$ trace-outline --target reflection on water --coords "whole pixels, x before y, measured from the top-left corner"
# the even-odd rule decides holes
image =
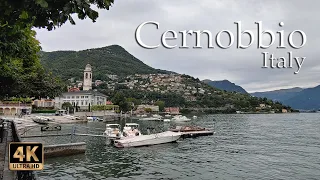
[[[177,143],[138,148],[118,149],[108,146],[105,138],[97,137],[83,137],[77,136],[72,139],[68,136],[62,137],[36,138],[31,140],[43,141],[47,144],[86,141],[88,150],[85,154],[49,159],[45,159],[45,169],[38,173],[41,179],[139,179],[238,179],[320,179],[320,119],[319,114],[280,114],[258,115],[244,115],[211,115],[200,117],[190,123],[209,128],[216,127],[214,136],[207,136],[181,140]],[[157,131],[165,130],[174,124],[159,122],[138,121],[141,125],[141,130],[146,133],[146,127],[155,127]],[[92,130],[104,132],[102,130],[97,130],[93,128],[104,128],[106,124],[99,122],[79,125],[88,127]],[[72,125],[63,125],[63,131],[70,132]]]

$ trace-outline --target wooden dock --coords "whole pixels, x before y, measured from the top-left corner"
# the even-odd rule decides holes
[[[82,136],[86,136],[97,137],[107,137],[105,135],[91,134],[85,134],[75,133],[74,135]]]
[[[185,138],[195,137],[202,136],[206,136],[213,135],[214,133],[213,131],[205,130],[203,131],[194,131],[180,132],[182,133],[182,137]]]

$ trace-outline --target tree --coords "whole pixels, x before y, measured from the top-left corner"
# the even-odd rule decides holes
[[[162,111],[160,112],[164,111],[165,103],[164,101],[158,101],[154,104],[157,106],[159,106],[159,111]]]
[[[95,22],[99,15],[98,12],[91,8],[95,6],[100,9],[105,9],[109,10],[109,8],[114,1],[115,0],[58,0],[60,1],[52,0],[30,0],[32,1],[18,0],[13,1],[11,0],[2,0],[0,3],[0,13],[1,25],[5,24],[12,25],[21,25],[22,27],[26,24],[32,23],[32,27],[42,28],[46,28],[49,30],[62,26],[68,19],[71,24],[76,24],[71,14],[76,14],[78,18],[82,20],[88,17],[94,22]]]
[[[66,102],[62,104],[62,109],[69,110],[69,112],[73,112],[74,107],[73,107],[71,103],[67,102]]]
[[[0,3],[0,58],[0,99],[7,98],[13,96],[56,96],[63,87],[62,83],[50,74],[46,73],[40,63],[39,57],[39,53],[41,49],[39,43],[35,38],[35,31],[31,30],[34,27],[51,29],[62,26],[68,19],[72,24],[76,24],[70,14],[77,14],[79,19],[84,19],[88,17],[94,21],[98,18],[98,13],[89,6],[95,4],[98,8],[109,9],[114,0],[62,0],[58,1],[54,0],[34,0],[30,1],[20,0],[2,0]]]
[[[150,113],[152,112],[152,109],[150,108],[145,108],[145,110],[144,108],[145,112]]]
[[[115,105],[119,105],[119,109],[122,111],[126,112],[130,110],[130,106],[128,102],[126,100],[125,95],[124,97],[123,93],[117,92],[113,98],[112,101]]]

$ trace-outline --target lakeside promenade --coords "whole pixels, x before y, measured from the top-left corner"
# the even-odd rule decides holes
[[[37,179],[37,175],[32,171],[13,171],[9,170],[8,147],[10,142],[21,142],[20,136],[18,135],[16,126],[14,122],[12,121],[7,121],[5,122],[1,122],[0,131],[0,179],[7,180],[16,179],[20,180],[24,180],[28,179],[35,180]]]
[[[9,123],[1,123],[0,138],[1,136],[0,143],[0,179],[8,180],[13,179],[14,179],[14,172],[9,170],[8,161],[8,146],[10,142],[13,142],[13,139],[11,126],[11,122],[7,122]]]

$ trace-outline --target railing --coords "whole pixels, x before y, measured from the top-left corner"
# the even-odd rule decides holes
[[[37,180],[38,178],[37,174],[33,171],[15,171],[15,179],[20,180]],[[22,142],[20,136],[17,131],[15,123],[13,121],[9,124],[11,124],[12,135],[14,143],[15,142]]]

